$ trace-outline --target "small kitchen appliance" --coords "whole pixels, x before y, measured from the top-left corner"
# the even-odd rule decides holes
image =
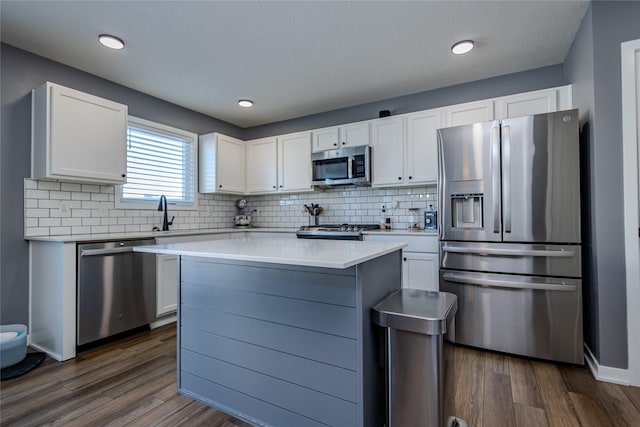
[[[236,202],[236,214],[234,218],[234,222],[236,227],[251,227],[251,213],[256,212],[256,210],[251,211],[250,214],[246,214],[245,210],[247,206],[247,201],[244,199],[237,199]]]
[[[347,185],[351,184],[360,185],[370,185],[371,174],[370,170],[371,154],[371,148],[368,146],[356,146],[318,152],[311,155],[312,171],[312,184],[316,186],[326,187],[336,185]]]

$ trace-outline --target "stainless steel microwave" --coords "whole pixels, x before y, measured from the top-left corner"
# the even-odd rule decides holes
[[[370,169],[371,159],[371,150],[369,146],[356,146],[318,152],[311,155],[312,169],[312,184],[318,186],[347,185],[351,184],[362,185],[370,185],[371,173]]]

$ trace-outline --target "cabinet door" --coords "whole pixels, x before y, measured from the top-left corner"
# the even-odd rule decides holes
[[[312,132],[313,142],[313,152],[335,149],[338,147],[339,137],[339,127],[330,127],[332,128],[327,128],[315,130]]]
[[[405,182],[410,183],[414,183],[437,182],[438,172],[437,149],[437,129],[442,127],[442,110],[436,109],[413,114],[407,116],[406,168],[407,174]]]
[[[38,120],[48,120],[49,138],[49,178],[66,178],[108,183],[126,183],[126,148],[127,106],[58,85],[46,84],[50,91],[50,116]]]
[[[217,190],[222,192],[241,193],[245,193],[245,142],[238,139],[218,134],[217,139],[216,168],[217,166]]]
[[[508,96],[497,99],[497,105],[496,118],[503,119],[557,111],[558,93],[556,89],[543,90]]]
[[[403,252],[403,288],[409,288],[426,290],[431,291],[439,291],[439,269],[438,254],[425,253]]]
[[[341,127],[339,133],[341,146],[356,146],[369,145],[370,141],[369,122],[362,123],[356,123],[349,125]]]
[[[159,316],[176,311],[177,305],[178,263],[178,255],[172,255],[158,254],[156,259],[157,263],[157,274],[156,278],[157,286],[157,304],[156,315]]]
[[[451,127],[489,121],[494,119],[494,104],[493,100],[479,101],[456,105],[446,108],[446,127]]]
[[[404,180],[403,166],[404,160],[403,146],[404,142],[403,117],[395,117],[376,120],[372,121],[372,185],[377,186],[396,185],[401,184]]]
[[[282,136],[278,138],[278,172],[278,190],[283,191],[289,191],[312,190],[311,179],[311,133],[309,132],[295,134]]]
[[[267,138],[253,141],[247,142],[247,193],[256,193],[275,192],[277,189],[277,142],[276,138]]]

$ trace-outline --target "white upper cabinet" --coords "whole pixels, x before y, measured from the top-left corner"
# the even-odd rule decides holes
[[[199,192],[204,193],[220,192],[225,193],[241,194],[245,192],[245,141],[217,133],[212,133],[199,136]]]
[[[313,144],[313,152],[335,149],[341,147],[352,146],[369,145],[370,141],[370,137],[369,122],[356,122],[348,125],[312,130]]]
[[[280,136],[277,138],[278,144],[278,191],[309,191],[313,190],[312,184],[311,155],[311,132],[304,132],[293,134]]]
[[[572,108],[571,103],[571,85],[561,87],[535,91],[498,98],[496,104],[496,119],[502,119],[544,113],[566,110]]]
[[[483,101],[478,101],[461,104],[450,106],[445,108],[446,120],[444,126],[449,127],[471,124],[481,122],[489,121],[494,119],[494,100],[481,100]]]
[[[304,132],[274,137],[257,139],[247,142],[247,193],[254,194],[278,192],[305,191],[312,191],[310,158],[311,154],[311,132]]]
[[[405,183],[410,184],[432,183],[437,182],[438,174],[437,141],[437,129],[442,127],[443,122],[442,117],[443,114],[441,109],[433,109],[410,114],[406,116],[406,157],[405,168],[406,172]]]
[[[68,181],[121,184],[126,182],[126,160],[127,106],[105,99],[48,82],[32,91],[32,179],[54,179]]]
[[[278,160],[277,137],[271,137],[248,141],[247,144],[246,162],[247,168],[247,193],[264,193],[277,191],[278,185]]]
[[[372,136],[372,186],[384,186],[399,185],[403,183],[405,179],[404,166],[405,161],[404,152],[404,116],[378,119],[371,122]]]

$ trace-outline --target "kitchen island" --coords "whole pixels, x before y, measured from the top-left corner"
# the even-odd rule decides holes
[[[379,331],[370,322],[370,308],[392,291],[401,287],[403,243],[261,238],[244,237],[231,239],[139,247],[135,251],[180,255],[178,325],[178,388],[181,393],[256,425],[293,426],[382,426],[385,420],[384,373]]]

